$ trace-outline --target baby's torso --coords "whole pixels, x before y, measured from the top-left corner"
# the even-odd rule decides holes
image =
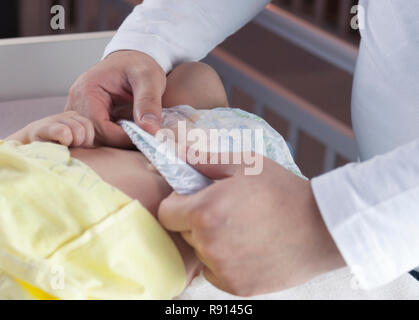
[[[93,149],[74,148],[70,149],[71,156],[81,161],[87,165],[99,175],[106,182],[122,191],[132,198],[141,201],[139,202],[155,216],[160,202],[170,194],[171,188],[141,152],[103,147]]]

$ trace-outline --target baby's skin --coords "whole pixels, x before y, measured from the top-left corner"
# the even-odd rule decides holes
[[[104,181],[117,188],[132,198],[137,200],[152,214],[156,216],[160,202],[173,191],[165,180],[140,151],[132,150],[125,150],[98,145],[95,139],[95,129],[91,121],[74,111],[69,111],[33,122],[9,137],[5,140],[15,140],[25,144],[37,141],[57,143],[69,147],[71,156],[83,162],[96,172]],[[215,107],[228,107],[227,98],[221,81],[215,71],[208,66],[200,63],[191,63],[178,66],[168,77],[166,90],[162,102],[165,107],[169,107],[184,104],[190,105],[198,109],[209,109]],[[187,274],[188,283],[200,272],[201,264],[195,256],[194,251],[178,234],[169,233],[183,258]],[[113,114],[115,119],[124,118],[132,119],[132,107],[118,107]]]

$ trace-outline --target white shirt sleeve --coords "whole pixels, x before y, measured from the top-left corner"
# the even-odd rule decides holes
[[[212,49],[248,22],[270,2],[266,0],[146,0],[140,5],[136,6],[133,12],[129,15],[105,50],[104,57],[115,51],[124,50],[134,50],[143,52],[154,58],[161,66],[167,72],[180,63],[190,61],[198,61],[205,57]]]
[[[372,289],[388,283],[405,273],[419,266],[419,139],[383,155],[362,163],[350,164],[312,180],[312,185],[315,197],[323,218],[333,238],[343,257],[360,285],[364,289]]]
[[[363,289],[371,289],[382,285],[419,266],[419,93],[418,89],[419,63],[417,56],[419,48],[419,40],[417,36],[419,28],[418,0],[395,0],[377,1],[361,0],[365,22],[365,28],[361,30],[362,42],[355,78],[352,106],[353,124],[362,159],[372,159],[362,163],[349,165],[314,179],[312,185],[316,199],[325,222],[342,255]]]

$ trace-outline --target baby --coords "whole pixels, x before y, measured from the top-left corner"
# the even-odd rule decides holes
[[[96,145],[94,127],[90,120],[75,112],[66,112],[33,122],[0,143],[0,297],[17,298],[130,298],[165,299],[177,296],[200,270],[200,264],[191,248],[176,234],[167,235],[152,216],[156,215],[160,202],[172,192],[171,188],[144,156],[139,151],[125,150]],[[197,109],[206,109],[229,106],[221,80],[213,69],[203,63],[191,63],[178,66],[168,76],[166,89],[162,102],[165,108],[178,105],[189,105]],[[118,118],[128,109],[113,115]]]

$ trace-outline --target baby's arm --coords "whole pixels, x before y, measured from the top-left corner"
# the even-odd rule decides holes
[[[70,111],[56,115],[53,115],[31,123],[22,129],[5,139],[18,141],[24,144],[30,143],[35,141],[52,142],[71,147],[93,147],[94,145],[95,132],[94,127],[91,121],[74,111]]]

